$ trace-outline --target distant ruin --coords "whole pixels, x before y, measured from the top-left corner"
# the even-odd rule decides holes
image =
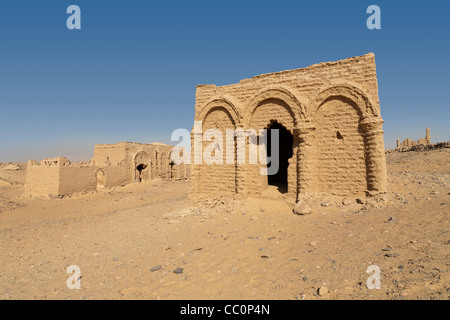
[[[407,138],[400,143],[398,138],[397,141],[397,149],[408,149],[415,146],[421,145],[426,146],[431,145],[430,128],[426,128],[426,134],[425,138],[420,138],[420,139],[416,141],[412,141],[411,139]]]
[[[364,55],[334,62],[321,63],[304,68],[265,74],[242,80],[236,84],[220,86],[212,85],[198,85],[196,90],[195,119],[202,122],[202,132],[212,128],[220,130],[224,137],[226,129],[278,129],[280,133],[280,171],[274,176],[260,175],[260,165],[248,164],[207,164],[196,158],[191,163],[191,198],[194,202],[221,195],[242,197],[259,196],[271,185],[277,186],[279,191],[289,199],[298,200],[301,195],[318,191],[343,195],[372,194],[387,192],[387,180],[385,152],[378,94],[377,78],[374,53]],[[193,149],[196,133],[193,129],[191,136]],[[247,146],[250,138],[245,137]]]
[[[386,150],[386,153],[397,152],[420,151],[426,151],[439,149],[450,148],[450,141],[439,142],[435,143],[431,143],[430,128],[426,128],[426,134],[425,138],[421,138],[416,141],[410,140],[412,139],[407,138],[400,143],[400,139],[397,139],[396,144],[396,148],[392,149]]]
[[[52,159],[46,159],[39,162],[32,160],[28,161],[25,193],[29,195],[48,195],[61,197],[73,194],[105,189],[135,183],[146,182],[152,180],[184,180],[189,178],[189,167],[185,164],[176,164],[171,161],[171,153],[173,146],[158,143],[146,144],[126,142],[121,143],[96,145],[94,149],[94,158],[87,162],[72,162],[62,156]]]

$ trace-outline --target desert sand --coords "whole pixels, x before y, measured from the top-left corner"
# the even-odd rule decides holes
[[[245,200],[215,199],[199,207],[192,207],[187,198],[190,181],[137,183],[112,189],[56,199],[28,197],[24,195],[26,164],[2,163],[0,170],[0,299],[299,299],[450,299],[449,257],[449,206],[450,148],[419,152],[394,152],[386,154],[388,174],[388,193],[385,199],[377,202],[370,199],[344,199],[338,196],[318,195],[307,200],[313,211],[308,215],[297,215],[292,212],[292,204],[283,200],[276,190],[268,189],[264,198],[250,198]],[[68,289],[66,282],[70,275],[65,271],[69,265],[78,265],[81,271],[81,289]],[[381,289],[367,289],[366,282],[370,274],[365,272],[370,265],[379,266],[381,273]]]

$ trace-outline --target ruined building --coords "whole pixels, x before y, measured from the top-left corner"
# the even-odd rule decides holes
[[[171,154],[173,146],[158,143],[148,144],[121,142],[123,143],[95,145],[94,158],[88,162],[72,162],[63,157],[52,159],[47,159],[37,162],[32,160],[28,161],[25,193],[29,195],[43,195],[62,196],[120,186],[132,183],[138,183],[153,180],[172,180],[189,179],[189,167],[185,164],[176,164],[171,161]]]
[[[200,132],[192,131],[191,191],[190,196],[193,201],[224,195],[240,197],[260,196],[269,185],[274,185],[288,198],[296,200],[300,196],[318,191],[342,195],[374,194],[387,192],[387,178],[384,143],[374,53],[333,62],[321,63],[304,68],[265,74],[242,80],[238,83],[224,86],[208,85],[198,85],[196,90],[195,119],[203,124]],[[206,164],[195,152],[195,139],[209,129],[219,129],[225,138],[227,129],[269,129],[279,129],[280,143],[280,166],[277,175],[270,176],[260,174],[261,164],[239,163],[226,163]],[[236,150],[236,142],[240,137],[236,137],[231,146],[225,141],[219,144],[224,146],[223,155]],[[244,136],[247,146],[256,141]],[[203,141],[204,148],[212,142]]]
[[[416,141],[412,141],[411,139],[407,138],[400,143],[398,139],[397,140],[397,149],[405,149],[420,145],[422,145],[426,146],[431,145],[430,128],[426,128],[426,134],[425,138],[420,138],[420,139]]]

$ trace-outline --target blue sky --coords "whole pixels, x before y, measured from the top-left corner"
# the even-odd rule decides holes
[[[374,51],[376,57],[381,111],[384,119],[385,143],[388,148],[394,147],[396,139],[410,138],[414,140],[425,136],[425,128],[430,127],[433,142],[450,140],[449,118],[450,50],[450,1],[381,1],[377,0],[315,1],[213,1],[109,1],[63,0],[25,1],[2,1],[0,8],[0,161],[24,161],[62,155],[75,159],[92,158],[94,144],[125,141],[170,143],[171,132],[177,128],[191,129],[194,115],[195,89],[196,84],[228,84],[263,73],[299,68],[326,61],[333,61]],[[66,26],[66,8],[73,3],[81,8],[81,30],[68,30]],[[371,3],[381,7],[381,30],[366,29],[366,9]]]

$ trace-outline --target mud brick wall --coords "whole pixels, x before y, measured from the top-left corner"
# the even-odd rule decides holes
[[[292,150],[292,155],[287,164],[287,181],[282,181],[285,185],[287,196],[297,199],[299,195],[319,191],[340,194],[357,194],[385,192],[387,187],[382,120],[380,113],[375,57],[372,52],[365,55],[332,62],[321,63],[304,68],[265,74],[242,80],[238,83],[223,86],[207,85],[199,85],[196,90],[195,121],[202,121],[202,133],[212,128],[220,130],[225,138],[227,129],[269,129],[277,123],[292,136],[293,144],[285,146],[286,142],[280,141],[280,148],[288,148]],[[268,186],[271,178],[261,176],[259,168],[263,165],[245,164],[217,164],[209,165],[201,159],[194,159],[196,164],[191,166],[191,189],[190,196],[193,201],[221,195],[250,196],[259,196]],[[191,136],[193,153],[195,148],[194,137],[197,133],[193,131]],[[203,149],[212,143],[203,141]],[[223,155],[227,152],[225,143],[223,143]],[[236,149],[236,144],[229,147]]]

